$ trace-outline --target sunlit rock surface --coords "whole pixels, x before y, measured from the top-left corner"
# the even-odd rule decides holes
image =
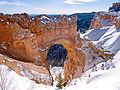
[[[120,22],[119,13],[115,12],[100,12],[96,13],[96,14],[94,18],[91,22],[91,24],[89,28],[90,29],[98,29],[109,26],[115,25],[117,29],[118,28],[119,30],[120,26]]]
[[[41,70],[40,74],[44,74],[44,67],[47,73],[47,76],[49,76],[48,80],[50,80],[52,86],[52,82],[53,82],[51,78],[52,77],[49,69],[49,65],[47,59],[48,51],[51,46],[57,44],[63,45],[66,50],[69,53],[66,55],[66,59],[64,63],[64,82],[66,83],[74,78],[76,78],[80,76],[82,71],[83,71],[85,61],[83,52],[81,50],[77,50],[77,48],[81,48],[82,44],[82,42],[78,35],[76,31],[77,27],[76,23],[77,17],[75,16],[68,17],[65,15],[59,16],[55,18],[56,17],[50,17],[46,15],[41,15],[34,17],[36,18],[31,18],[26,13],[20,14],[8,15],[0,14],[0,52],[3,54],[15,59],[15,63],[7,61],[10,63],[13,63],[13,65],[6,64],[2,62],[1,63],[6,65],[11,68],[15,69],[17,66],[18,68],[17,63],[23,64],[21,65],[23,66],[27,66],[26,63],[31,63],[33,64],[32,66],[38,67],[41,66],[42,69]],[[39,73],[39,70],[34,68],[29,68],[32,67],[28,64],[28,67],[25,68],[31,73],[32,73],[31,70],[33,70]],[[34,78],[33,76],[29,76],[37,82],[46,84],[46,82],[45,81],[41,82],[38,81],[42,78]],[[20,74],[21,69],[17,68],[19,69],[15,70],[17,72]]]

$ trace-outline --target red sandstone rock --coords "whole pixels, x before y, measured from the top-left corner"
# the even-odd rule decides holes
[[[99,29],[103,27],[115,25],[117,28],[120,28],[119,22],[118,15],[113,12],[107,12],[109,13],[105,12],[100,12],[98,13],[97,13],[95,18],[93,19],[89,28],[92,29]]]

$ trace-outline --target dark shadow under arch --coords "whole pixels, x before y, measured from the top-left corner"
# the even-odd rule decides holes
[[[51,67],[56,66],[60,67],[64,66],[64,62],[66,59],[68,53],[66,49],[63,45],[59,44],[56,44],[52,45],[49,49],[47,54],[47,58],[49,65],[53,66]]]

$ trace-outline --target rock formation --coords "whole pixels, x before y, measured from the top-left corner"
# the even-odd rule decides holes
[[[3,62],[0,62],[2,64],[6,65],[14,70],[21,75],[20,70],[22,70],[18,68],[17,71],[15,68],[18,67],[18,63],[27,70],[31,75],[31,70],[37,71],[38,73],[43,74],[44,74],[44,67],[47,74],[48,77],[49,75],[48,81],[52,84],[51,74],[50,72],[49,65],[47,59],[48,51],[51,46],[57,44],[63,45],[67,51],[68,52],[65,63],[64,64],[64,82],[66,83],[70,80],[71,80],[80,76],[82,71],[83,71],[85,61],[83,52],[81,50],[77,50],[77,48],[81,48],[82,44],[81,40],[78,36],[77,32],[76,31],[77,27],[76,22],[77,19],[76,16],[67,17],[66,15],[56,17],[52,17],[45,15],[41,15],[34,17],[36,18],[31,18],[25,13],[21,14],[17,14],[9,15],[0,14],[0,51],[1,53],[10,57],[13,58],[11,62],[9,60],[4,62],[13,63],[12,64],[14,65],[7,64]],[[40,77],[39,78],[33,77],[35,75],[33,74],[29,77],[39,83],[43,83],[47,84],[44,82],[40,82],[42,81]],[[42,67],[41,68],[40,70],[36,69],[34,69],[38,67]],[[35,68],[31,68],[32,65]]]
[[[93,21],[92,19],[91,24],[89,28],[90,29],[101,29],[99,28],[110,26],[115,25],[117,29],[120,29],[120,20],[118,11],[120,11],[120,2],[115,2],[117,3],[113,3],[112,7],[109,8],[109,12],[100,12],[96,13],[96,16],[95,14]]]
[[[98,12],[95,16],[93,20],[92,19],[91,24],[89,28],[90,29],[100,29],[100,28],[114,25],[117,26],[115,27],[119,29],[120,27],[119,23],[120,24],[119,20],[120,22],[119,15],[119,14],[115,12]]]
[[[113,6],[109,8],[109,11],[113,12],[117,12],[120,11],[120,2],[115,2],[117,3],[113,3],[112,5]]]

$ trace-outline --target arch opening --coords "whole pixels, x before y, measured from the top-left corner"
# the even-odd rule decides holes
[[[56,44],[52,45],[49,49],[47,54],[47,58],[49,65],[53,66],[52,67],[56,66],[59,67],[63,67],[64,65],[64,61],[65,61],[68,54],[67,50],[66,49],[63,45],[59,44]]]

